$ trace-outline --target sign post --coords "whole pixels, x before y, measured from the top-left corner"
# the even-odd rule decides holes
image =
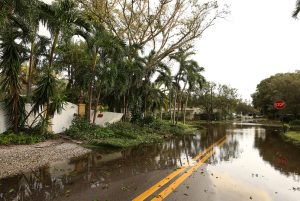
[[[274,108],[278,109],[282,109],[286,107],[286,104],[284,100],[276,100],[274,103]],[[284,123],[283,119],[281,120],[282,122],[282,126],[284,134],[287,130]]]

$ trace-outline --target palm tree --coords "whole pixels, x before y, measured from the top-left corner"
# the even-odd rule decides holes
[[[13,127],[14,131],[17,132],[20,124],[25,115],[25,104],[20,92],[21,88],[19,75],[21,69],[21,65],[24,61],[25,55],[25,48],[22,43],[17,43],[16,41],[21,39],[22,35],[15,27],[7,25],[2,31],[0,40],[1,42],[0,46],[2,52],[1,56],[0,71],[3,78],[1,81],[1,88],[5,93],[5,98],[6,108],[11,122]]]
[[[102,86],[113,87],[113,81],[116,76],[116,70],[117,66],[122,59],[124,54],[125,43],[124,43],[110,33],[101,25],[93,23],[91,27],[90,31],[85,33],[81,32],[81,36],[82,35],[86,41],[88,54],[90,55],[89,69],[90,73],[88,91],[88,105],[87,118],[90,122],[90,112],[92,108],[93,96],[93,91],[97,91],[96,105],[93,120],[93,124],[95,121],[97,105],[99,104],[100,94],[102,93],[100,89],[104,87]],[[106,84],[110,82],[110,85]]]
[[[38,31],[40,18],[40,12],[39,8],[40,4],[42,4],[40,1],[36,0],[32,0],[28,1],[22,1],[21,6],[22,4],[22,12],[18,11],[13,14],[10,18],[14,26],[19,28],[22,31],[23,35],[23,41],[24,45],[28,46],[29,50],[29,65],[27,71],[26,77],[27,91],[27,101],[29,102],[31,97],[32,77],[36,59],[40,55],[36,55],[37,51],[37,49],[39,49],[38,45],[45,45],[45,43],[41,44],[37,44],[41,41],[46,41],[43,39],[45,38],[38,35]]]
[[[186,73],[187,78],[188,88],[187,90],[185,103],[183,117],[183,122],[185,125],[186,115],[186,110],[188,102],[188,98],[189,98],[192,92],[198,89],[201,89],[204,83],[205,83],[205,79],[201,74],[204,70],[204,68],[199,66],[197,62],[193,60],[188,61],[189,65],[187,65],[187,75]]]
[[[62,98],[58,98],[54,93],[56,85],[57,79],[53,74],[54,67],[53,69],[54,60],[56,53],[56,49],[58,44],[60,40],[63,36],[62,34],[66,35],[75,34],[74,29],[75,31],[77,26],[85,27],[87,30],[88,26],[82,18],[78,8],[76,6],[75,2],[71,0],[60,0],[62,1],[57,1],[50,5],[43,3],[38,4],[38,9],[40,9],[40,14],[39,16],[41,21],[48,29],[52,37],[52,43],[50,47],[50,51],[47,56],[48,60],[48,66],[46,72],[42,76],[40,81],[38,81],[38,86],[34,94],[34,98],[35,103],[33,108],[35,112],[39,111],[41,107],[46,107],[45,112],[46,122],[48,121],[51,114],[51,110],[56,107],[52,106],[54,105],[58,106],[55,108],[59,109],[62,104]],[[54,100],[58,100],[59,103],[54,104]],[[53,104],[50,105],[51,101]]]
[[[205,68],[200,67],[196,61],[189,59],[190,56],[195,54],[195,53],[188,50],[192,47],[190,47],[186,49],[180,49],[175,53],[171,55],[170,54],[170,59],[172,59],[179,63],[179,69],[177,73],[174,77],[176,83],[178,87],[178,91],[175,91],[175,98],[174,109],[175,111],[177,95],[179,98],[179,102],[177,112],[176,124],[178,122],[180,105],[181,106],[182,105],[183,93],[186,89],[186,87],[189,87],[188,93],[189,95],[191,91],[195,86],[197,83],[200,87],[204,81],[204,77],[200,74],[204,69]],[[185,108],[188,100],[188,96],[187,95],[186,101]],[[185,123],[185,111],[184,113],[184,117],[183,118]],[[180,83],[183,83],[183,87],[182,89]]]
[[[62,33],[66,35],[71,34],[75,35],[74,30],[76,30],[76,27],[83,27],[88,30],[88,25],[83,19],[79,10],[76,6],[75,2],[71,0],[61,0],[57,1],[50,5],[43,3],[39,4],[39,9],[41,10],[40,19],[45,26],[47,27],[50,32],[52,39],[52,43],[49,54],[48,58],[49,62],[48,67],[50,70],[53,66],[54,58],[56,50],[57,45],[59,41],[60,37],[62,37]]]

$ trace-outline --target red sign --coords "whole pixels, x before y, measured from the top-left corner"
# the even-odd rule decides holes
[[[281,109],[285,108],[286,104],[284,100],[278,100],[274,102],[274,107],[277,109]]]

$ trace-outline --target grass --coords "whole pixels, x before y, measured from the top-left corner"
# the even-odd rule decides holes
[[[140,124],[134,124],[127,122],[121,122],[110,125],[104,128],[93,124],[90,124],[80,118],[76,118],[73,122],[71,126],[65,133],[67,135],[75,139],[82,140],[86,142],[87,146],[94,147],[105,147],[122,148],[126,148],[134,146],[141,144],[149,144],[157,142],[161,142],[166,137],[176,136],[194,133],[197,129],[192,126],[179,123],[177,125],[173,125],[166,121],[155,120],[146,124],[138,125]]]
[[[287,140],[292,142],[296,144],[299,144],[300,146],[300,131],[289,131],[285,134],[284,135],[287,139]]]

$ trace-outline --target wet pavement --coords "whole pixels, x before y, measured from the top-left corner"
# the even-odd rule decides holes
[[[79,158],[55,163],[31,172],[0,180],[0,201],[22,200],[39,201],[43,200],[74,201],[120,201],[133,200],[146,191],[151,193],[146,200],[161,200],[164,191],[169,194],[163,200],[174,201],[202,201],[237,201],[250,200],[267,201],[271,200],[282,201],[300,201],[300,148],[282,140],[275,128],[267,128],[260,125],[240,124],[208,126],[207,130],[196,135],[170,139],[160,144],[136,147],[125,151],[119,151],[105,154],[95,151]],[[211,145],[220,141],[225,136],[225,140],[215,146],[210,150]],[[202,151],[206,152],[198,160],[194,160]],[[167,181],[161,186],[154,185],[160,181]],[[172,178],[168,177],[175,172],[180,172]],[[152,193],[151,187],[157,187]],[[178,185],[173,189],[172,185]]]

